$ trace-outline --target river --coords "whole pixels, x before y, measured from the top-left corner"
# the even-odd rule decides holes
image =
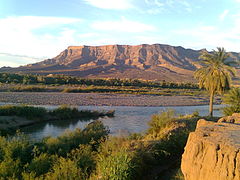
[[[160,107],[148,107],[126,106],[82,106],[78,109],[99,110],[115,110],[115,117],[111,118],[108,117],[100,118],[104,125],[108,126],[112,135],[124,135],[130,133],[136,132],[137,133],[146,131],[148,128],[148,122],[153,114],[156,114],[168,109],[174,109],[177,113],[184,114],[189,114],[197,110],[200,115],[206,116],[208,113],[208,105],[202,105],[200,106],[182,106]],[[73,130],[77,128],[84,128],[87,124],[93,120],[89,119],[89,121],[74,120],[74,121],[65,120],[53,121],[54,122],[41,123],[20,129],[20,130],[34,139],[40,139],[47,136],[57,136],[61,134],[67,130]],[[222,116],[220,109],[223,105],[214,105],[214,116]],[[50,109],[56,108],[58,106],[40,106]]]

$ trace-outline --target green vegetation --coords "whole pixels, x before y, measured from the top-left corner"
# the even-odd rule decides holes
[[[113,117],[114,115],[114,111],[102,112],[86,110],[80,110],[80,112],[77,108],[73,107],[70,107],[66,105],[63,105],[55,109],[51,110],[46,110],[46,109],[42,107],[38,107],[23,105],[3,105],[5,106],[0,106],[0,116],[15,116],[26,117],[26,118],[39,120],[39,118],[58,119],[66,119],[87,118],[96,118],[106,116]]]
[[[136,79],[85,79],[77,77],[60,75],[54,75],[42,76],[38,75],[22,74],[18,74],[0,73],[0,83],[4,83],[11,84],[9,83],[22,84],[26,84],[30,85],[34,84],[55,85],[82,85],[91,86],[89,85],[98,86],[124,86],[145,87],[149,87],[153,88],[154,87],[161,88],[182,89],[198,89],[198,88],[197,84],[189,83],[178,83],[162,81],[161,82],[157,81],[138,80]]]
[[[59,92],[62,90],[55,87],[52,87],[44,85],[45,86],[41,85],[14,85],[12,86],[8,86],[8,88],[6,89],[2,89],[2,91],[17,92]]]
[[[165,111],[160,114],[156,114],[152,116],[152,120],[148,123],[150,127],[148,130],[148,133],[154,135],[154,134],[158,135],[162,129],[163,129],[171,122],[175,120],[176,120],[177,115],[176,115],[174,110],[170,109],[166,111]]]
[[[196,112],[190,115],[178,115],[173,110],[169,110],[160,114],[154,115],[149,123],[150,127],[148,131],[144,134],[134,134],[124,137],[119,137],[109,136],[109,130],[99,121],[95,121],[86,126],[86,128],[73,131],[68,131],[56,138],[50,137],[45,138],[40,141],[35,141],[31,140],[23,134],[19,133],[12,137],[0,137],[0,179],[52,179],[73,179],[96,180],[100,179],[104,180],[147,179],[183,179],[179,166],[180,161],[189,132],[194,130],[198,119],[200,118]],[[61,114],[61,111],[56,114]],[[67,107],[60,107],[63,109]]]
[[[46,138],[39,142],[33,142],[23,135],[18,133],[15,137],[10,138],[0,137],[0,179],[76,179],[87,179],[95,167],[95,155],[101,142],[106,140],[109,130],[105,128],[101,122],[95,121],[82,130],[78,129],[76,131],[67,133],[57,138]]]
[[[104,116],[113,117],[115,112],[113,110],[105,112],[94,111],[86,110],[77,110],[79,109],[73,107],[69,107],[64,105],[52,110],[47,110],[44,108],[40,107],[36,107],[24,105],[3,105],[5,106],[0,106],[0,135],[12,134],[15,130],[21,127],[32,125],[41,122],[43,122],[55,120],[70,120],[79,119],[83,121],[91,119],[96,119]]]
[[[191,95],[189,96],[198,95],[202,95],[206,93],[204,92],[203,92],[198,89],[180,89],[176,88],[172,89],[171,88],[149,87],[125,86],[97,86],[89,85],[91,86],[81,85],[40,85],[36,84],[32,85],[12,84],[3,84],[0,88],[0,92],[52,92],[73,93],[104,93],[125,94],[130,94],[151,95],[167,96],[184,95]]]
[[[0,73],[0,92],[52,92],[75,93],[103,93],[126,94],[151,95],[168,96],[183,95],[187,95],[191,96],[202,95],[206,93],[201,91],[200,90],[197,84],[191,83],[183,83],[160,81],[137,80],[135,79],[85,79],[77,77],[60,75],[55,75],[45,76],[25,74],[16,74]]]
[[[195,78],[199,80],[199,86],[200,88],[204,88],[208,91],[210,96],[209,109],[209,114],[212,118],[213,112],[213,105],[214,95],[217,94],[221,94],[225,91],[223,90],[229,89],[231,80],[231,76],[235,76],[235,69],[230,66],[231,62],[227,61],[226,61],[229,56],[226,52],[224,48],[217,48],[217,51],[214,50],[213,53],[203,52],[200,57],[201,60],[202,58],[203,67],[197,70],[194,74]]]
[[[86,118],[96,118],[105,116],[112,117],[114,116],[114,110],[111,110],[107,112],[92,111],[88,110],[82,110],[80,111],[76,108],[72,108],[65,105],[63,105],[58,108],[51,111],[49,111],[49,114],[58,119],[69,119]]]
[[[84,129],[77,129],[74,131],[68,131],[56,138],[48,137],[38,141],[31,140],[26,136],[18,132],[15,136],[9,137],[0,137],[0,179],[47,179],[51,180],[64,179],[71,179],[96,180],[101,179],[105,180],[109,179],[113,180],[138,179],[174,179],[178,180],[183,179],[179,165],[189,133],[195,129],[197,121],[199,118],[197,111],[190,115],[179,115],[170,109],[159,114],[153,115],[149,123],[149,128],[146,133],[140,134],[135,133],[125,137],[121,137],[109,136],[109,129],[103,125],[101,121],[94,121],[86,126]],[[68,114],[77,114],[76,109],[63,106],[50,113],[68,118]]]
[[[232,88],[228,93],[224,95],[223,102],[223,104],[227,104],[228,106],[223,108],[223,111],[224,115],[229,116],[233,114],[234,113],[240,113],[240,88]]]
[[[31,119],[36,118],[42,118],[47,115],[47,110],[44,108],[40,107],[36,107],[24,105],[3,105],[5,106],[0,106],[0,116],[17,116],[29,118]]]

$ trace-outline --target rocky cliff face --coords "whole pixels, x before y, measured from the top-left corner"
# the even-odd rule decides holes
[[[30,65],[12,69],[11,72],[33,72],[45,74],[59,74],[76,75],[84,77],[95,77],[128,78],[134,78],[154,80],[155,79],[160,80],[177,81],[192,80],[193,71],[200,67],[198,58],[202,50],[197,51],[190,49],[185,49],[182,47],[176,47],[167,45],[157,44],[149,45],[144,44],[136,46],[122,45],[92,46],[71,46],[69,47],[54,58]],[[236,59],[240,57],[239,54],[236,53],[231,56]]]
[[[182,161],[181,168],[185,178],[185,180],[240,180],[240,132],[240,124],[225,123],[217,122],[219,123],[210,122],[203,120],[199,120],[195,132],[190,133],[185,149],[185,151],[182,157]],[[240,114],[235,114],[233,118],[240,118]]]

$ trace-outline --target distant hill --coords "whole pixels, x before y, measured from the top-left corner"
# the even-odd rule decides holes
[[[207,50],[196,50],[188,49],[178,46],[177,47],[168,45],[158,44],[149,45],[147,44],[133,46],[129,45],[117,45],[95,46],[71,46],[66,49],[57,56],[51,59],[47,59],[38,63],[21,66],[17,68],[1,68],[0,72],[17,72],[26,73],[49,74],[61,74],[78,76],[86,78],[125,78],[153,80],[182,81],[193,81],[193,72],[201,66],[198,58],[201,52]],[[231,52],[230,57],[235,60],[239,61],[240,57],[240,53]]]

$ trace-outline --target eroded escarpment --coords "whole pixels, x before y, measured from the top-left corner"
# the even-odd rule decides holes
[[[198,123],[195,132],[190,133],[187,143],[185,147],[185,151],[182,157],[182,161],[181,168],[185,178],[185,180],[239,180],[240,178],[240,126],[239,124],[219,122],[218,123],[206,121],[202,119],[198,121]],[[240,117],[240,114],[235,114],[233,118]]]

